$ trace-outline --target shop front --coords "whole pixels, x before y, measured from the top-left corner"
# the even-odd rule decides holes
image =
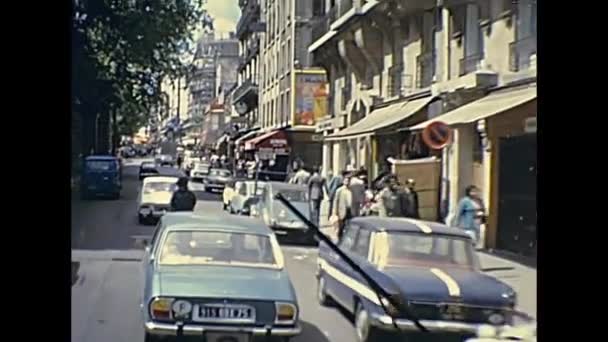
[[[290,146],[288,140],[288,134],[283,130],[278,130],[265,133],[259,136],[244,142],[243,153],[253,155],[254,160],[258,163],[259,172],[262,174],[262,178],[277,181],[284,181],[287,177],[290,158]]]
[[[465,188],[470,185],[475,185],[480,189],[488,216],[487,225],[482,233],[482,246],[512,252],[523,255],[534,256],[536,252],[536,143],[535,123],[537,108],[537,92],[535,83],[514,87],[506,87],[494,89],[483,97],[415,126],[411,130],[421,130],[434,121],[441,121],[451,126],[454,133],[451,144],[443,149],[442,160],[443,177],[448,183],[441,196],[447,200],[448,215],[447,222],[452,223],[457,203],[464,195]]]

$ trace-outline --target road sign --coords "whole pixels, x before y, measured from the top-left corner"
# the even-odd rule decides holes
[[[451,128],[445,123],[439,121],[435,121],[425,127],[422,133],[422,138],[425,143],[429,148],[438,150],[443,148],[451,143],[453,133]]]

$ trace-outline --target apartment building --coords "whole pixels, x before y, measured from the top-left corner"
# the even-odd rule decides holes
[[[321,68],[313,67],[312,55],[306,49],[312,42],[312,32],[316,19],[322,12],[322,1],[310,0],[265,0],[260,2],[261,15],[265,24],[265,32],[259,41],[260,61],[258,68],[259,76],[259,123],[262,131],[267,133],[265,139],[279,136],[282,138],[273,140],[284,142],[272,157],[275,163],[281,164],[281,168],[286,169],[289,162],[298,160],[309,166],[321,164],[321,136],[315,132],[316,121],[327,113],[327,87],[326,72]],[[250,144],[251,149],[255,149],[255,144]],[[256,141],[261,143],[263,138]]]
[[[374,177],[384,167],[387,157],[406,160],[434,157],[438,159],[439,187],[435,193],[429,192],[428,196],[439,196],[441,205],[423,216],[443,220],[452,218],[457,203],[467,185],[475,184],[482,190],[489,216],[484,242],[488,247],[512,250],[523,253],[535,253],[536,215],[535,195],[536,139],[536,1],[484,0],[475,1],[445,0],[385,1],[337,0],[325,2],[324,19],[316,26],[313,43],[307,50],[315,55],[315,63],[328,71],[331,94],[329,115],[317,125],[317,131],[324,135],[323,162],[325,169],[342,170],[349,165],[366,167]],[[422,141],[420,131],[437,119],[448,124],[453,129],[453,141],[441,150],[430,150]],[[425,175],[406,175],[415,179]]]

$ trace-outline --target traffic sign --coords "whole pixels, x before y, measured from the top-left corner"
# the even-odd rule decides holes
[[[438,150],[443,148],[451,143],[453,132],[452,130],[445,122],[435,121],[430,124],[424,128],[422,134],[422,138],[425,143],[429,148]]]

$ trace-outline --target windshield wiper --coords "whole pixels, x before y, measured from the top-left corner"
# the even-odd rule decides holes
[[[420,322],[416,316],[412,311],[401,294],[397,293],[390,294],[371,277],[356,263],[334,244],[333,241],[323,234],[316,225],[309,220],[297,209],[280,193],[273,196],[291,211],[314,232],[317,237],[328,245],[330,249],[336,253],[354,270],[361,275],[374,291],[384,312],[392,319],[393,326],[398,330],[400,330],[396,323],[396,317],[385,307],[382,298],[386,298],[399,312],[399,314],[403,314],[407,319],[411,320],[418,329],[423,332],[430,332]]]

